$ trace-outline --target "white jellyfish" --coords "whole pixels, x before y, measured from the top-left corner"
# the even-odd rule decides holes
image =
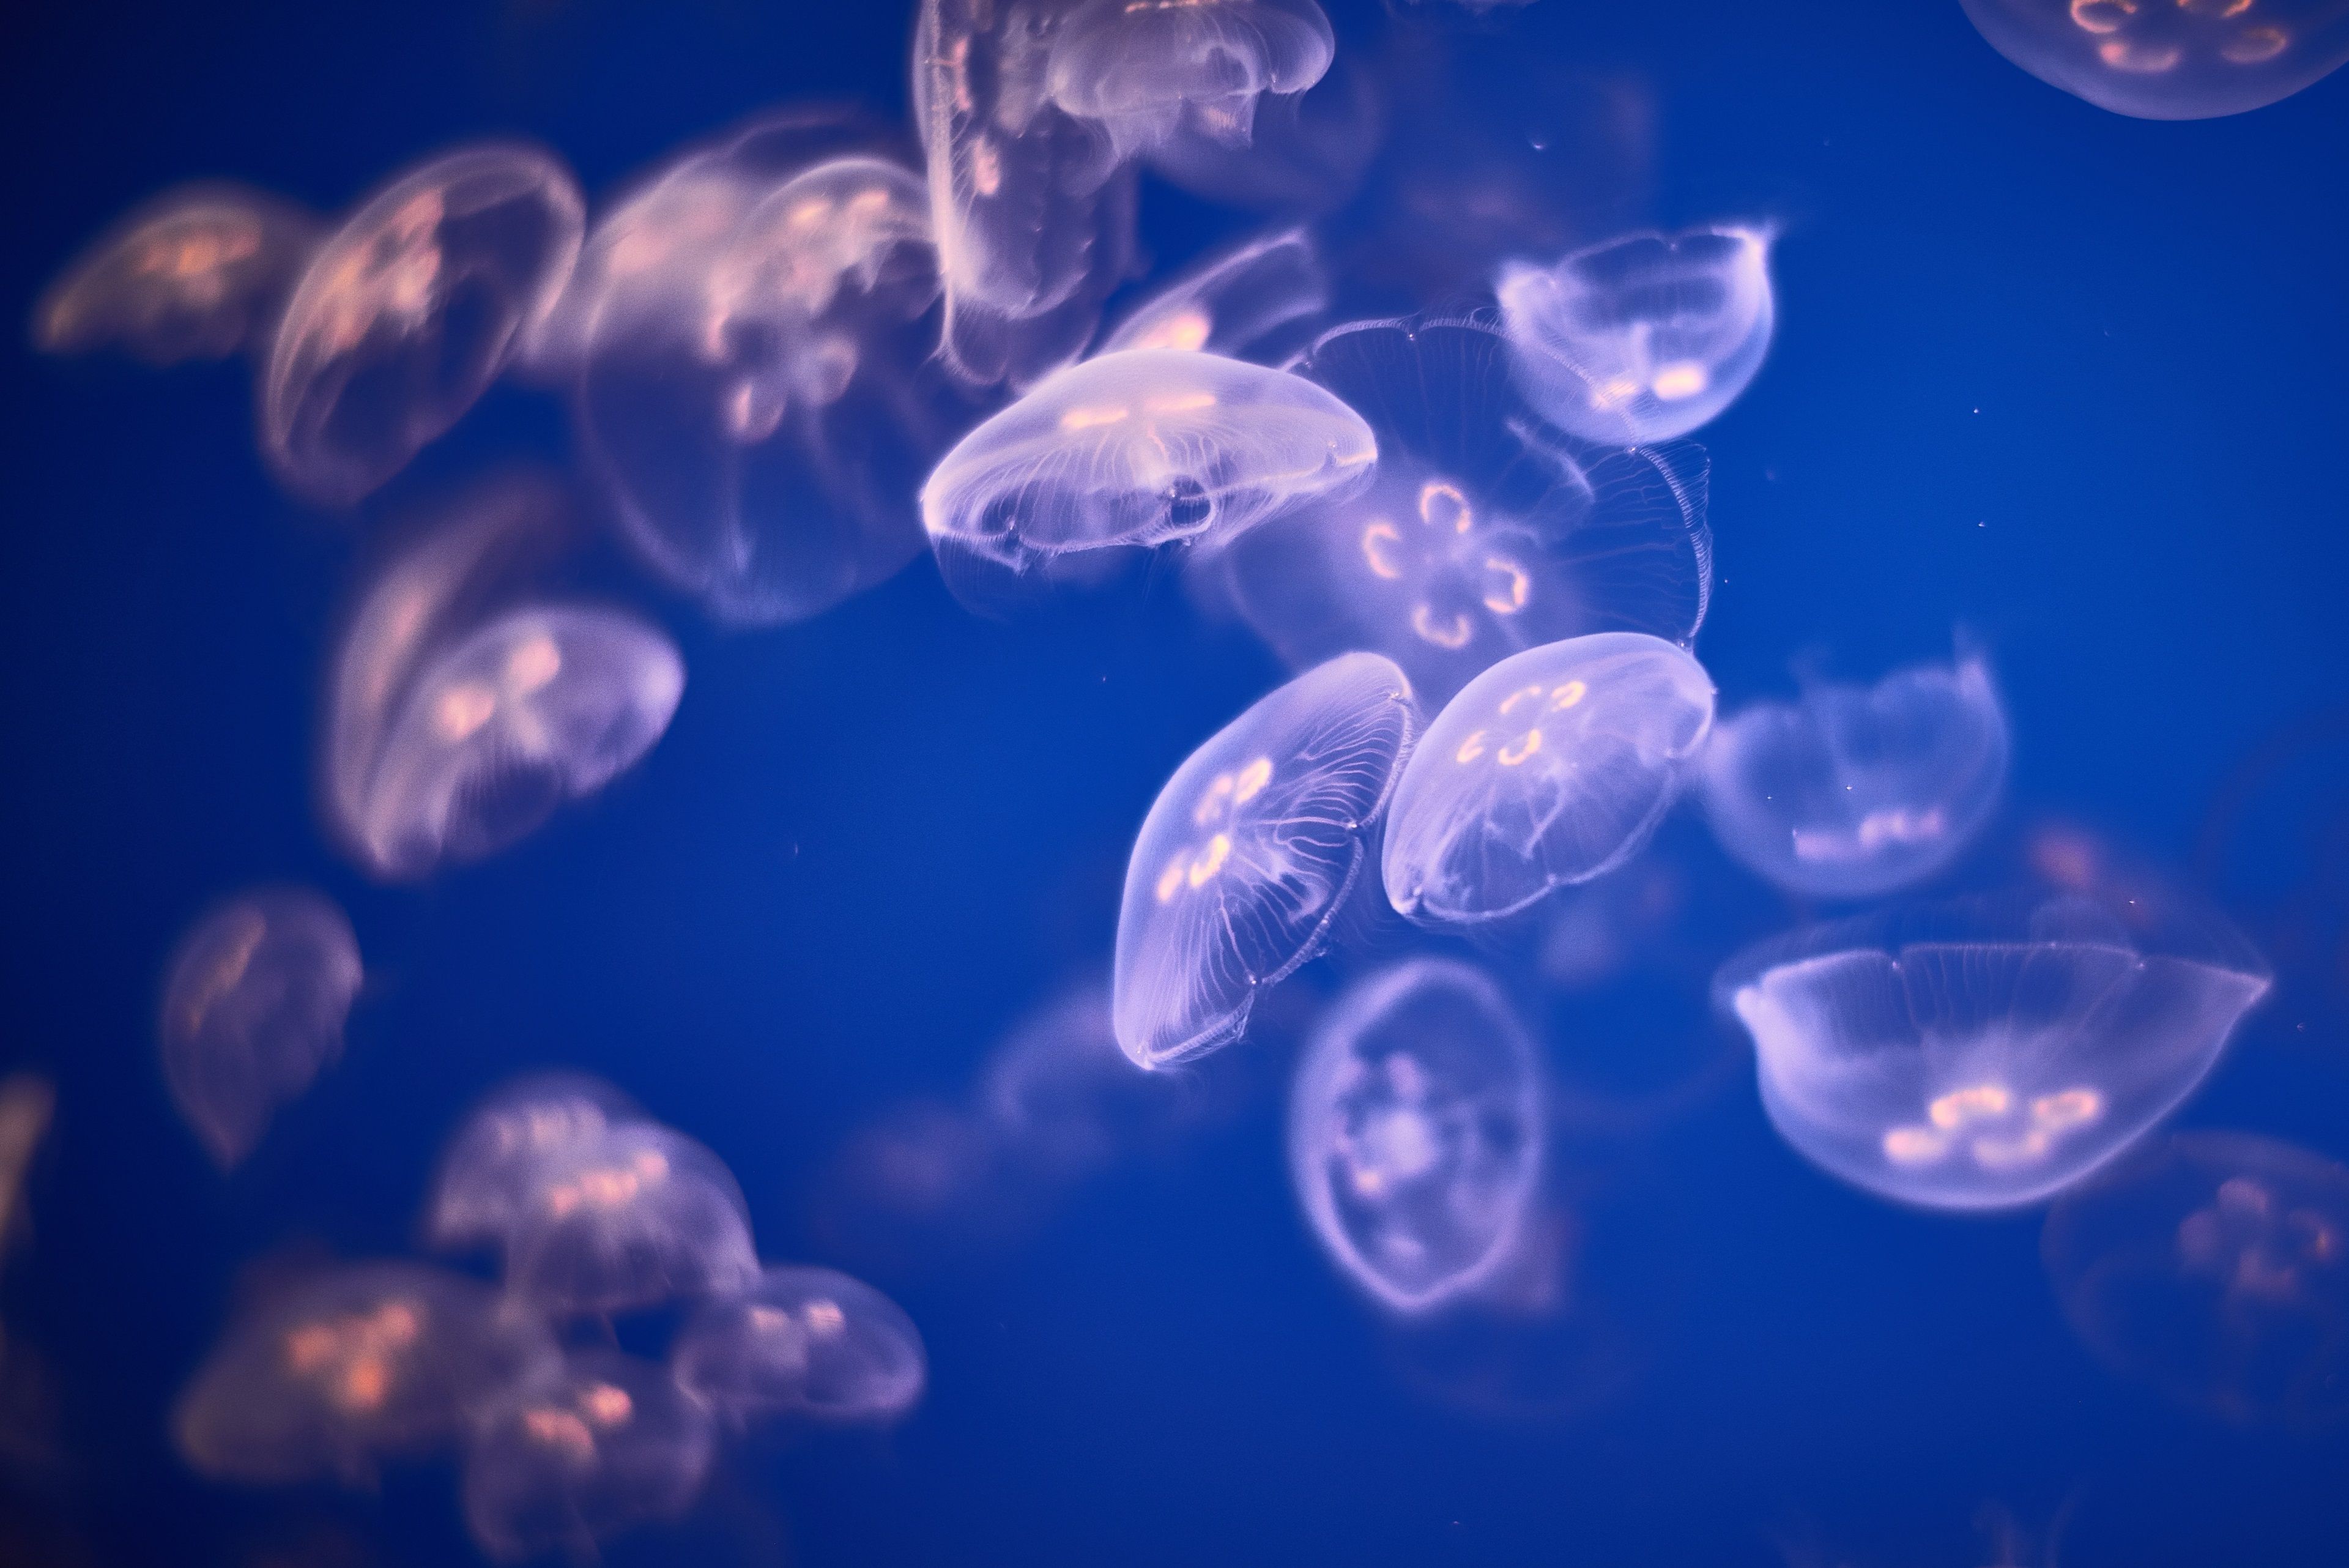
[[[1428,925],[1474,924],[1516,915],[1560,888],[1589,880],[1624,863],[1646,845],[1678,794],[1713,719],[1714,689],[1701,665],[1678,646],[1639,633],[1601,633],[1537,648],[1505,659],[1467,685],[1433,720],[1396,788],[1382,857],[1386,893],[1396,910]]]
[[[2006,58],[2038,78],[2111,112],[2149,119],[2199,119],[2245,112],[2279,101],[2315,83],[2349,61],[2349,7],[2335,0],[1961,0],[1966,14],[1985,39]]]
[[[919,1334],[903,1309],[867,1284],[827,1268],[773,1266],[744,1294],[703,1304],[680,1330],[670,1357],[678,1383],[714,1409],[737,1421],[781,1416],[842,1423],[886,1422],[905,1414],[920,1398],[926,1378],[926,1358]]]
[[[1754,378],[1769,348],[1775,311],[1768,270],[1769,234],[1750,229],[1717,227],[1669,235],[1649,233],[1614,240],[1575,253],[1549,268],[1514,262],[1503,266],[1495,286],[1518,382],[1528,400],[1554,424],[1585,440],[1609,445],[1651,442],[1686,434],[1721,414]]]
[[[1053,102],[1069,114],[1105,127],[1120,156],[1134,156],[1185,134],[1239,147],[1251,141],[1257,100],[1265,95],[1299,95],[1322,78],[1335,54],[1334,34],[1316,0],[1063,0],[1044,78]]]
[[[1133,348],[1171,348],[1206,351],[1231,358],[1276,362],[1328,305],[1330,282],[1309,233],[1299,227],[1255,239],[1212,256],[1193,270],[1152,291],[1105,336],[1097,352],[1108,353]]]
[[[1764,1106],[1781,1135],[1803,1155],[1837,1178],[1878,1195],[1936,1210],[1980,1210],[2028,1204],[2070,1185],[2119,1152],[2182,1102],[2209,1070],[2236,1024],[2270,988],[2257,963],[2221,930],[2173,919],[2139,931],[2089,899],[2070,897],[1926,906],[1813,928],[1733,958],[1716,980],[1716,997],[1753,1036]]]
[[[546,1166],[599,1140],[609,1127],[645,1120],[630,1100],[612,1085],[581,1074],[554,1073],[530,1075],[499,1087],[470,1112],[442,1154],[424,1225],[426,1239],[436,1248],[457,1250],[502,1246],[541,1199],[541,1173]]]
[[[1137,836],[1125,879],[1114,959],[1112,1019],[1119,1045],[1140,1066],[1156,1069],[1195,1057],[1238,1038],[1258,994],[1315,955],[1370,854],[1372,836],[1419,726],[1409,682],[1390,660],[1359,652],[1334,659],[1275,690],[1193,753],[1161,791]]]

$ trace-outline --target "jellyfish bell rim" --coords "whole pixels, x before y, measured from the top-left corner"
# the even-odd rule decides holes
[[[2137,78],[2036,47],[2042,40],[2015,12],[2011,0],[1960,0],[1961,6],[1980,38],[2006,63],[2040,83],[2095,108],[2121,117],[2155,123],[2178,123],[2231,118],[2270,108],[2313,87],[2343,67],[2343,57],[2311,74],[2302,69],[2276,78],[2250,78],[2267,84],[2258,91],[2218,96],[2215,107],[2139,98],[2122,89]],[[2349,14],[2336,14],[2332,19],[2336,54],[2349,52]],[[2292,83],[2279,93],[2271,90],[2279,79]]]

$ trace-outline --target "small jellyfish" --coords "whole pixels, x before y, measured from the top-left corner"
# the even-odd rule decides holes
[[[1008,1173],[1048,1184],[1075,1180],[1091,1171],[1164,1144],[1180,1123],[1211,1109],[1199,1096],[1180,1092],[1193,1087],[1135,1073],[1116,1042],[1109,976],[1105,973],[1060,992],[1019,1021],[988,1058],[973,1094],[973,1116],[999,1148]]]
[[[539,1198],[542,1168],[600,1139],[610,1127],[645,1120],[626,1096],[601,1080],[577,1074],[554,1073],[527,1076],[500,1087],[470,1112],[442,1155],[424,1226],[430,1245],[450,1251],[502,1246]]]
[[[1453,961],[1412,960],[1360,982],[1340,998],[1319,1025],[1299,1065],[1288,1108],[1288,1151],[1299,1199],[1323,1245],[1357,1283],[1394,1311],[1416,1314],[1476,1291],[1511,1254],[1540,1169],[1543,1138],[1540,1084],[1532,1041],[1506,998],[1482,971]]]
[[[237,185],[207,183],[175,187],[136,208],[68,264],[34,307],[32,332],[36,347],[47,353],[74,355],[110,349],[156,367],[236,356],[264,340],[325,226],[313,213],[278,198]]]
[[[1250,143],[1258,98],[1300,94],[1320,79],[1335,56],[1335,36],[1316,0],[1076,0],[1066,5],[1054,35],[1045,79],[1053,102],[1070,115],[1104,127],[1120,157],[1133,157],[1185,134],[1237,147]]]
[[[2004,782],[2009,752],[2008,723],[1985,664],[1969,656],[1951,666],[1925,665],[1895,670],[1872,686],[1826,684],[1810,688],[1794,703],[1758,703],[1719,722],[1699,767],[1701,799],[1723,847],[1750,869],[1790,891],[1819,898],[1854,899],[1878,897],[1927,878],[1951,862],[1993,813]]]
[[[1381,867],[1388,898],[1397,911],[1425,924],[1473,924],[1516,915],[1560,888],[1590,880],[1625,863],[1648,843],[1682,786],[1689,761],[1706,737],[1713,713],[1713,688],[1702,665],[1677,645],[1638,633],[1601,633],[1551,644],[1510,657],[1469,683],[1435,718],[1396,787]]]
[[[1125,879],[1114,958],[1112,1019],[1118,1043],[1136,1065],[1156,1069],[1197,1057],[1240,1037],[1257,996],[1315,955],[1364,864],[1386,800],[1411,749],[1420,720],[1408,681],[1391,660],[1358,652],[1335,659],[1275,690],[1193,753],[1161,791],[1137,836]]]
[[[493,1560],[512,1561],[560,1550],[580,1562],[595,1561],[597,1542],[635,1524],[680,1516],[698,1501],[715,1451],[714,1422],[706,1407],[678,1386],[664,1366],[615,1351],[581,1351],[505,1391],[469,1436],[462,1462],[462,1499],[467,1525],[478,1547]]]
[[[158,1024],[163,1071],[174,1105],[219,1165],[232,1168],[250,1154],[277,1110],[305,1093],[320,1070],[340,1055],[347,1019],[364,976],[359,953],[348,919],[323,895],[300,888],[267,888],[243,894],[211,911],[181,940],[171,961]]]
[[[902,1309],[870,1286],[831,1269],[780,1266],[766,1269],[755,1285],[741,1296],[704,1303],[685,1324],[670,1355],[678,1385],[734,1422],[781,1415],[843,1423],[885,1422],[904,1415],[922,1397],[927,1364],[919,1334]]]
[[[2115,912],[2084,898],[2066,897],[1922,906],[1802,930],[1733,958],[1715,980],[1715,998],[1753,1036],[1764,1107],[1784,1138],[1835,1177],[1884,1197],[1927,1208],[1965,1210],[2026,1205],[2064,1189],[2112,1158],[2169,1113],[2202,1081],[2240,1018],[2266,993],[2270,981],[2230,934],[2171,915],[2147,926],[2144,908]]]
[[[1685,435],[1721,414],[1754,379],[1770,346],[1775,309],[1768,268],[1769,234],[1748,229],[1718,227],[1669,235],[1644,233],[1578,251],[1548,269],[1516,262],[1504,265],[1495,285],[1516,379],[1526,397],[1550,421],[1578,437],[1604,445],[1639,444]]]
[[[1201,350],[1230,358],[1275,362],[1329,306],[1330,280],[1309,234],[1302,229],[1290,229],[1235,246],[1153,292],[1105,336],[1098,353],[1140,348]]]
[[[285,484],[305,498],[333,506],[350,505],[383,483],[461,417],[496,379],[527,330],[557,299],[578,253],[584,227],[584,202],[569,173],[545,153],[525,146],[488,143],[441,155],[398,176],[363,204],[314,254],[277,327],[259,391],[263,450]]]
[[[2199,119],[2247,112],[2291,97],[2349,62],[2349,5],[2340,0],[1961,0],[1964,11],[1983,37],[2005,58],[2054,87],[2115,113],[2148,119]]]
[[[609,1124],[598,1137],[560,1146],[533,1166],[524,1205],[505,1233],[505,1280],[511,1294],[551,1313],[606,1316],[677,1301],[733,1293],[747,1288],[759,1273],[744,1203],[732,1176],[710,1150],[680,1134],[648,1123]]]

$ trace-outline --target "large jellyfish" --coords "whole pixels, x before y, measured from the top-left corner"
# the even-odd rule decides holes
[[[1206,351],[1231,358],[1277,363],[1329,305],[1330,279],[1309,233],[1298,227],[1253,240],[1210,257],[1193,270],[1152,291],[1105,336],[1098,352],[1108,353],[1132,348],[1173,348]]]
[[[1103,126],[1122,158],[1152,150],[1182,134],[1239,146],[1250,142],[1258,98],[1299,94],[1320,79],[1335,55],[1334,34],[1316,0],[1074,0],[1066,5],[1052,40],[1045,80],[1054,104],[1072,116]]]
[[[1794,892],[1831,898],[1870,898],[1922,880],[1950,864],[1992,814],[2004,783],[2009,749],[2007,721],[1986,667],[1978,657],[1962,657],[1952,666],[1927,665],[1898,670],[1872,686],[1826,684],[1810,687],[1793,703],[1758,703],[1719,722],[1700,763],[1701,797],[1720,842],[1730,854],[1763,877]]]
[[[1509,653],[1588,633],[1634,630],[1685,645],[1692,640],[1710,603],[1712,553],[1704,452],[1692,444],[1603,454],[1584,463],[1568,453],[1565,437],[1535,416],[1510,385],[1505,341],[1480,322],[1461,321],[1355,323],[1323,335],[1296,368],[1363,416],[1377,437],[1377,474],[1364,494],[1308,502],[1222,552],[1224,583],[1241,615],[1293,667],[1301,668],[1350,648],[1376,649],[1402,665],[1423,701],[1436,705]]]
[[[1646,845],[1681,790],[1689,761],[1704,739],[1713,716],[1713,688],[1702,667],[1677,645],[1639,633],[1601,633],[1536,648],[1500,662],[1466,686],[1433,720],[1396,788],[1383,853],[1385,891],[1396,910],[1425,924],[1475,924],[1516,915],[1558,888],[1589,880],[1624,863]]]
[[[870,1286],[833,1270],[776,1265],[742,1295],[706,1303],[684,1325],[670,1355],[678,1383],[714,1409],[738,1421],[780,1415],[844,1423],[882,1422],[902,1416],[919,1399],[926,1378],[926,1359],[919,1334],[902,1309]]]
[[[1503,266],[1495,286],[1517,380],[1528,400],[1553,423],[1586,440],[1608,445],[1651,442],[1686,434],[1718,416],[1742,392],[1761,367],[1774,330],[1774,299],[1767,265],[1770,235],[1750,229],[1721,228],[1631,235],[1577,252],[1549,268],[1513,262]]]
[[[2276,102],[2307,88],[2349,61],[2349,5],[2341,0],[1961,0],[1966,14],[1985,39],[2004,57],[2047,83],[2112,112],[2149,119],[2197,119],[2241,113]]]
[[[578,254],[584,227],[584,202],[569,173],[548,154],[528,146],[492,143],[448,152],[403,173],[368,200],[315,253],[277,327],[260,389],[260,427],[264,450],[282,480],[299,495],[329,505],[348,505],[378,487],[458,421],[498,376],[523,335],[557,297]]]
[[[427,1240],[437,1248],[458,1250],[502,1246],[542,1199],[540,1171],[547,1164],[601,1139],[609,1127],[645,1120],[626,1096],[607,1084],[582,1074],[553,1073],[530,1075],[501,1086],[470,1112],[442,1154],[424,1226]]]
[[[245,893],[212,910],[184,937],[172,956],[158,1029],[165,1079],[175,1106],[221,1167],[235,1167],[252,1151],[277,1110],[305,1092],[320,1070],[340,1054],[347,1019],[364,974],[351,927],[341,910],[321,894],[301,888],[267,888]]]
[[[2239,1021],[2266,992],[2270,981],[2230,934],[2172,916],[2137,930],[2095,901],[2065,897],[1930,905],[1820,926],[1761,946],[1731,961],[1716,980],[1716,996],[1753,1036],[1764,1106],[1784,1138],[1827,1172],[1875,1194],[1932,1209],[1979,1210],[2030,1204],[2068,1186],[2119,1152],[2181,1102],[2207,1074]]]
[[[1258,994],[1315,955],[1368,857],[1375,828],[1419,727],[1409,681],[1392,662],[1372,654],[1354,653],[1332,659],[1269,693],[1191,754],[1160,793],[1137,836],[1126,876],[1114,957],[1112,1019],[1119,1045],[1136,1064],[1153,1069],[1191,1059],[1237,1039]]]
[[[1299,1199],[1322,1243],[1353,1281],[1391,1309],[1418,1314],[1474,1291],[1511,1254],[1539,1172],[1543,1142],[1542,1097],[1533,1044],[1507,1001],[1484,972],[1453,961],[1412,960],[1357,984],[1324,1017],[1299,1064],[1288,1109],[1288,1153]]]

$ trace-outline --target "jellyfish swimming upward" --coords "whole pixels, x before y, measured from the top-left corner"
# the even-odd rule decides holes
[[[2094,105],[2122,115],[2152,119],[2198,119],[2247,112],[2292,96],[2349,62],[2349,6],[2339,0],[1961,0],[1964,11],[1984,38],[2002,56],[2034,77]]]

